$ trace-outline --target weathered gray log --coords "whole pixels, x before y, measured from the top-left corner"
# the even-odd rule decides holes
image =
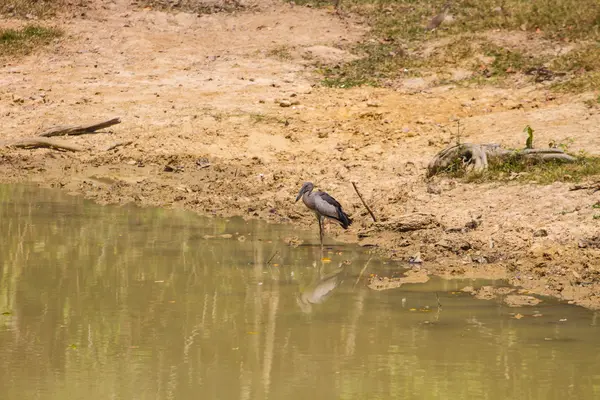
[[[39,136],[44,137],[48,137],[69,135],[72,136],[85,134],[96,133],[96,131],[112,126],[121,122],[120,118],[113,118],[111,119],[86,125],[77,125],[57,126],[49,129],[40,134]]]
[[[53,139],[49,139],[41,137],[34,137],[32,138],[9,140],[1,142],[0,141],[0,145],[10,147],[31,149],[29,148],[50,148],[58,150],[77,152],[85,150],[78,146],[74,145],[61,141]]]
[[[428,166],[427,176],[430,177],[459,163],[468,172],[481,172],[487,169],[490,162],[502,162],[511,157],[535,160],[542,162],[551,161],[572,162],[576,161],[576,158],[565,153],[560,149],[551,148],[545,149],[537,149],[507,150],[502,148],[497,144],[481,144],[465,143],[450,146],[438,153],[431,161]]]

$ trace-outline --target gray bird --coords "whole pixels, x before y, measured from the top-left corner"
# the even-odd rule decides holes
[[[433,30],[439,27],[443,22],[446,18],[448,14],[448,12],[451,6],[450,2],[446,2],[441,12],[437,15],[432,18],[426,28],[426,30]]]
[[[301,198],[306,206],[315,213],[319,224],[321,247],[323,244],[323,222],[326,217],[337,222],[346,230],[352,222],[348,215],[342,210],[342,206],[335,199],[325,192],[319,191],[313,192],[314,186],[311,182],[305,182],[296,198],[296,202]]]

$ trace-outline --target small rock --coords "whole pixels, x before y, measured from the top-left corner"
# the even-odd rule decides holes
[[[164,171],[167,172],[182,172],[183,170],[183,168],[184,167],[171,164],[167,164],[164,168]]]
[[[200,168],[206,168],[210,166],[211,164],[207,158],[203,157],[200,158],[196,160],[196,165]]]
[[[465,224],[465,229],[468,231],[477,229],[481,224],[481,221],[476,219],[473,219]]]
[[[548,233],[546,229],[537,229],[533,234],[534,237],[547,237],[548,235]]]
[[[368,107],[379,107],[382,105],[379,102],[371,100],[372,101],[368,101],[367,104]]]
[[[288,100],[282,100],[278,102],[281,107],[288,107],[292,106],[292,102],[291,102]]]
[[[410,257],[408,261],[409,263],[414,264],[419,264],[423,262],[420,252],[416,254],[415,255]]]
[[[510,307],[532,306],[540,303],[542,301],[539,299],[531,296],[521,295],[509,295],[504,298],[504,302]]]
[[[294,237],[288,237],[284,238],[284,242],[289,246],[295,248],[299,246],[304,242],[296,236],[292,236]]]
[[[318,137],[321,138],[327,138],[328,136],[328,132],[322,131],[320,132],[318,132]]]
[[[427,193],[438,195],[440,195],[442,192],[441,188],[438,185],[434,184],[428,184],[427,189]]]

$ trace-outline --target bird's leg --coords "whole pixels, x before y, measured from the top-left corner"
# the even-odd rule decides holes
[[[319,229],[320,239],[321,249],[323,246],[323,222],[321,217],[319,216],[317,216],[317,217],[319,224]]]

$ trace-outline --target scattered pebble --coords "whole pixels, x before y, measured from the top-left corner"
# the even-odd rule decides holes
[[[548,233],[546,229],[539,229],[535,231],[533,235],[535,237],[547,237],[548,235]]]

